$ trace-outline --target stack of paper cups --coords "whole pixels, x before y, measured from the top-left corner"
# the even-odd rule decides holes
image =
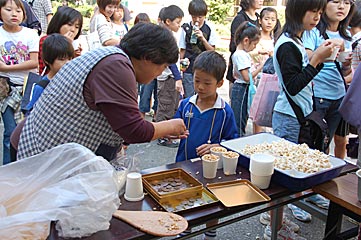
[[[272,175],[274,172],[274,165],[275,157],[268,154],[259,153],[255,154],[252,154],[250,158],[250,165],[249,170],[251,174],[251,182],[255,185],[261,189],[267,189],[269,186]]]
[[[222,154],[228,151],[227,150],[227,149],[223,147],[213,147],[210,149],[211,153],[211,154],[219,156],[220,160],[219,158],[217,169],[222,169],[223,167],[223,159]]]

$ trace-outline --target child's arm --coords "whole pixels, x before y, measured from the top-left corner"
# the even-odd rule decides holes
[[[249,74],[249,68],[244,68],[246,69],[239,70],[243,80],[246,82],[249,82],[250,81]]]
[[[195,32],[197,36],[197,37],[203,44],[207,51],[208,50],[215,50],[215,46],[211,45],[204,36],[202,31],[200,30],[196,30]]]
[[[21,63],[14,65],[7,65],[2,61],[0,61],[0,72],[11,72],[18,71],[29,70],[34,69],[38,67],[38,52],[32,52],[28,55],[30,55],[30,60],[25,61]]]
[[[220,147],[220,145],[218,144],[204,144],[200,145],[200,146],[196,148],[196,151],[198,156],[202,156],[206,154],[209,154],[210,153],[210,149],[213,147]]]

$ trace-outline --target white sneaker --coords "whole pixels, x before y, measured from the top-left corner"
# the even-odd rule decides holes
[[[285,225],[289,227],[292,231],[297,232],[300,230],[300,227],[295,223],[290,220],[283,214],[283,225]],[[260,222],[264,225],[269,225],[271,220],[270,214],[267,212],[263,212],[265,213],[260,214]]]
[[[307,239],[299,235],[293,231],[287,226],[286,225],[282,225],[281,229],[278,232],[277,236],[277,240],[305,240]],[[270,225],[267,225],[264,232],[264,239],[267,240],[271,240],[271,237],[272,233]]]

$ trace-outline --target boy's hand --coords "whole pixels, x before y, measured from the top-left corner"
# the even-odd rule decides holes
[[[210,153],[210,149],[213,147],[218,147],[221,145],[217,144],[202,144],[202,145],[196,148],[196,152],[198,156],[202,156],[206,154],[209,154]]]
[[[183,97],[184,93],[184,89],[182,83],[182,79],[176,81],[176,87],[175,85],[176,91],[178,91]]]

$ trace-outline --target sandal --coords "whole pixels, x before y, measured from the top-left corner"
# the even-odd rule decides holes
[[[304,222],[310,222],[312,219],[311,215],[307,212],[296,206],[292,204],[288,204],[287,206],[291,211],[294,217],[298,220]]]
[[[322,196],[318,194],[316,195],[314,195],[308,198],[306,198],[306,201],[316,205],[316,206],[320,208],[325,209],[327,210],[329,206],[329,200],[328,200]]]

